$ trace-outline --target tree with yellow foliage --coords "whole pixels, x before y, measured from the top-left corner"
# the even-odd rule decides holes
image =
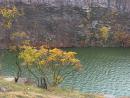
[[[1,7],[0,10],[0,14],[2,17],[3,21],[2,25],[5,30],[6,36],[6,42],[8,47],[9,47],[10,39],[11,35],[10,30],[12,27],[13,23],[17,17],[21,16],[22,15],[18,9],[14,6],[10,7]]]
[[[20,32],[10,33],[8,31],[12,26],[13,21],[18,17],[22,15],[15,6],[11,6],[13,7],[4,7],[0,8],[0,13],[2,16],[3,20],[3,24],[2,24],[6,31],[5,31],[7,38],[6,36],[6,40],[8,40],[7,42],[9,50],[12,52],[14,52],[16,56],[16,57],[15,61],[16,60],[15,64],[16,64],[18,70],[17,74],[15,78],[15,81],[16,83],[21,75],[21,67],[19,63],[18,56],[21,49],[22,44],[23,45],[27,45],[29,42],[27,39],[28,35],[24,32]]]
[[[73,72],[73,70],[79,70],[81,68],[80,59],[79,61],[76,57],[76,53],[74,52],[67,52],[60,49],[54,48],[49,50],[43,47],[39,48],[41,49],[36,49],[35,47],[27,46],[25,46],[23,51],[21,52],[19,56],[26,64],[26,66],[29,72],[36,78],[38,82],[38,86],[42,86],[42,87],[47,89],[47,85],[46,80],[47,82],[47,77],[51,78],[49,82],[54,86],[56,86],[62,82],[69,74]],[[45,83],[39,83],[39,81],[43,81]],[[65,71],[65,69],[70,69],[67,71]],[[35,73],[34,71],[35,68]]]
[[[3,16],[4,20],[3,26],[6,28],[11,28],[12,24],[12,23],[14,20],[15,18],[16,20],[16,17],[23,15],[21,14],[20,13],[14,5],[13,7],[9,8],[10,7],[6,7],[0,8],[0,14]]]
[[[100,37],[103,43],[105,44],[109,36],[109,28],[105,26],[101,27],[99,31],[100,31]]]
[[[15,63],[17,67],[17,73],[15,78],[15,82],[18,82],[18,80],[21,76],[22,72],[22,67],[21,69],[20,63],[18,58],[19,54],[22,49],[22,46],[25,45],[29,45],[29,42],[31,42],[27,39],[30,37],[26,34],[28,33],[22,32],[14,32],[16,33],[12,33],[11,36],[11,43],[9,45],[9,50],[14,53],[16,57],[15,62]]]

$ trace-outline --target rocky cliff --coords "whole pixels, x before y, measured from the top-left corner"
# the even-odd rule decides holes
[[[2,2],[2,0],[1,1],[1,6],[6,6],[10,7],[10,6],[14,5],[18,8],[20,12],[25,13],[20,17],[14,20],[12,29],[8,30],[4,30],[1,26],[0,36],[1,35],[0,39],[1,47],[6,47],[7,45],[7,37],[6,39],[7,33],[4,32],[25,32],[29,34],[30,35],[30,39],[33,43],[35,45],[41,45],[46,44],[49,39],[49,44],[53,47],[69,47],[98,46],[102,46],[102,41],[100,40],[99,33],[99,28],[103,26],[109,26],[111,29],[108,40],[107,45],[111,46],[115,46],[123,42],[124,44],[124,39],[121,39],[121,42],[112,42],[114,38],[114,33],[119,32],[125,32],[129,37],[129,27],[130,17],[128,5],[130,2],[129,0],[71,0],[59,0],[61,1],[55,0],[8,0],[8,2]],[[127,41],[126,40],[126,36],[125,38],[125,42],[129,42]]]

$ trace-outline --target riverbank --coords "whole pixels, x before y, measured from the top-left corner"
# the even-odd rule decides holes
[[[14,83],[13,78],[1,77],[0,78],[0,98],[130,98],[130,97],[116,97],[111,95],[107,95],[93,94],[89,94],[81,93],[77,91],[73,91],[68,89],[68,90],[63,89],[59,88],[50,88],[47,90],[41,89],[36,87],[36,86],[24,84],[22,83]]]
[[[44,90],[36,87],[32,85],[18,84],[17,84],[13,82],[14,81],[10,82],[6,80],[4,79],[6,78],[0,77],[0,98],[104,98],[103,96],[97,95],[83,94],[77,91],[68,90],[56,88],[49,88],[48,90]]]

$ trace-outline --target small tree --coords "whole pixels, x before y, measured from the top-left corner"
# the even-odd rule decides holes
[[[12,7],[4,7],[0,8],[0,13],[2,16],[3,21],[2,25],[5,29],[6,37],[7,46],[9,46],[8,44],[10,43],[10,37],[11,35],[10,30],[12,27],[14,20],[18,17],[22,15],[21,13],[20,15],[20,13],[16,7],[14,6]],[[9,47],[7,47],[7,48],[8,48]]]
[[[114,36],[115,41],[121,45],[123,48],[125,44],[125,40],[127,39],[127,34],[124,32],[116,32]]]
[[[106,44],[106,42],[109,36],[109,31],[108,27],[102,26],[104,27],[101,27],[99,31],[100,31],[100,37],[103,43]]]
[[[49,50],[43,47],[42,47],[39,49],[33,48],[35,47],[25,46],[24,50],[21,52],[19,57],[26,63],[26,66],[29,72],[36,78],[38,82],[38,87],[39,85],[39,80],[43,85],[40,85],[41,86],[47,89],[47,77],[51,78],[49,82],[54,86],[56,86],[62,82],[69,74],[73,72],[73,70],[77,70],[81,68],[81,65],[79,60],[75,57],[76,53],[74,52],[68,52],[55,48],[56,49],[51,49]],[[33,71],[35,67],[35,72],[33,72]],[[64,69],[70,69],[68,70],[64,71],[66,70]],[[43,82],[45,83],[42,83]]]
[[[18,70],[17,75],[15,78],[15,81],[16,83],[21,75],[21,67],[19,63],[18,56],[19,53],[21,48],[20,49],[21,45],[23,45],[27,44],[27,41],[25,41],[26,36],[27,37],[26,33],[22,32],[18,32],[12,33],[12,34],[7,31],[4,33],[8,33],[5,35],[7,36],[6,40],[8,40],[7,42],[9,50],[15,53],[16,57],[16,62],[15,62],[17,66]],[[4,7],[0,8],[0,14],[2,15],[3,19],[3,24],[2,24],[5,29],[6,30],[10,30],[11,27],[12,29],[13,22],[16,18],[22,15],[15,6],[11,7]]]
[[[20,11],[19,13],[18,9],[14,6],[10,8],[8,7],[6,7],[0,8],[0,13],[3,17],[4,20],[3,25],[5,28],[11,28],[13,21],[19,16],[21,16]]]
[[[9,50],[14,53],[16,57],[15,62],[15,63],[17,67],[17,73],[15,78],[15,82],[18,82],[18,80],[21,76],[22,72],[22,67],[21,69],[20,63],[18,57],[20,52],[21,52],[23,44],[24,45],[29,45],[29,42],[31,41],[28,40],[29,36],[24,32],[14,32],[16,33],[12,33],[11,36],[11,42],[9,46]]]
[[[56,86],[62,82],[69,74],[73,72],[73,70],[77,70],[81,68],[81,66],[80,61],[74,56],[78,53],[72,52],[68,52],[55,48],[56,49],[51,49],[49,52],[49,56],[48,54],[47,59],[43,57],[40,62],[41,67],[42,66],[45,66],[45,64],[50,71],[52,76],[52,85],[55,86]],[[65,69],[70,69],[67,71],[65,71]]]

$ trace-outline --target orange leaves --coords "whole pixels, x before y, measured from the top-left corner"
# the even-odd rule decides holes
[[[50,49],[50,53],[55,55],[59,55],[59,56],[63,54],[63,51],[59,49],[55,48],[51,50]]]
[[[125,32],[119,32],[115,33],[114,39],[115,37],[116,41],[120,41],[119,42],[124,40],[126,37],[127,36]]]
[[[53,76],[52,80],[53,85],[57,85],[61,83],[64,79],[64,75],[66,74],[61,74],[61,72],[67,68],[68,68],[72,71],[73,70],[79,70],[81,67],[80,60],[77,59],[76,56],[77,53],[73,52],[67,52],[60,49],[55,48],[53,49],[47,49],[42,46],[40,49],[36,49],[35,47],[27,46],[23,46],[24,50],[20,53],[19,57],[23,60],[25,64],[30,65],[30,68],[33,68],[34,65],[36,67],[38,72],[41,72],[40,74],[43,74],[42,71],[44,72],[45,70],[51,72],[52,76]]]
[[[80,64],[80,61],[75,57],[77,53],[73,52],[67,52],[60,49],[55,48],[55,49],[50,50],[49,54],[50,54],[47,60],[49,61],[47,62],[54,62],[58,64],[60,65],[58,66],[67,66],[65,65],[73,66],[77,66],[77,64]]]
[[[44,56],[48,54],[48,49],[47,49],[42,46],[41,46],[39,50],[38,49],[39,54],[43,55]]]
[[[65,53],[66,57],[70,58],[74,58],[77,53],[75,52],[67,52]]]
[[[54,56],[49,56],[47,59],[48,62],[52,62],[57,61],[56,57]]]
[[[72,52],[67,52],[60,49],[54,48],[56,49],[51,49],[49,50],[43,47],[42,47],[39,49],[33,48],[35,47],[28,46],[24,46],[24,50],[20,53],[20,59],[21,57],[24,61],[25,62],[29,64],[35,63],[38,67],[40,65],[45,66],[45,65],[49,67],[52,65],[53,66],[75,66],[80,65],[80,61],[74,56],[78,53]]]

